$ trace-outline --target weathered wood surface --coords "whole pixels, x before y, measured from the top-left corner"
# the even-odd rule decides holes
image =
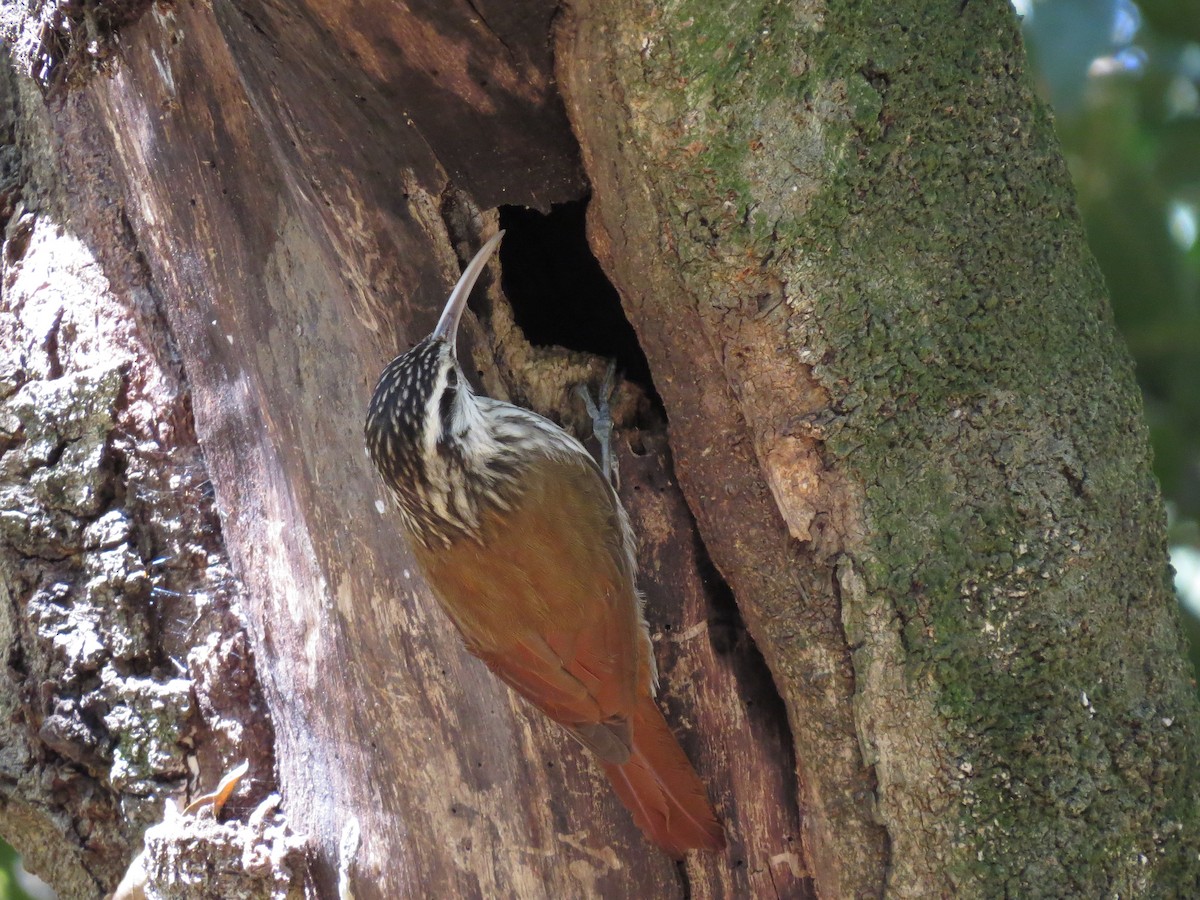
[[[421,585],[385,494],[364,456],[360,424],[374,379],[388,358],[428,330],[465,254],[472,252],[497,203],[537,207],[582,196],[586,185],[550,65],[550,5],[441,5],[185,2],[155,6],[122,28],[106,74],[88,79],[59,71],[49,116],[80,182],[95,177],[85,161],[103,158],[176,342],[232,568],[238,577],[272,720],[284,814],[310,847],[310,884],[327,896],[344,865],[359,896],[678,896],[804,895],[808,888],[800,852],[790,743],[768,674],[726,595],[716,588],[663,450],[627,459],[625,496],[645,533],[646,577],[669,717],[708,784],[731,837],[729,854],[676,865],[646,843],[584,752],[516,699],[468,655]],[[525,393],[547,413],[578,418],[571,383],[603,366],[538,350]],[[506,331],[498,370],[485,332],[471,326],[483,380],[501,391],[519,336]],[[353,822],[362,838],[353,859],[339,859],[339,845]]]
[[[62,820],[78,826],[45,852],[62,884],[97,891],[115,880],[137,830],[110,828],[122,808],[147,821],[162,792],[210,789],[243,750],[255,767],[230,816],[250,831],[205,849],[211,863],[243,842],[279,852],[245,888],[259,896],[292,881],[324,897],[345,877],[358,897],[801,896],[948,895],[963,890],[1102,894],[1185,884],[1196,859],[1194,697],[1176,657],[1161,531],[1134,386],[1070,205],[1070,187],[1048,123],[1030,93],[1006,0],[837,6],[766,4],[738,16],[727,3],[417,3],[256,0],[78,5],[2,5],[18,91],[14,131],[28,211],[7,212],[16,187],[0,167],[0,208],[6,210],[4,339],[24,355],[19,376],[3,381],[5,465],[55,468],[29,440],[31,425],[73,441],[75,432],[19,397],[93,373],[87,447],[136,464],[105,468],[99,506],[32,500],[79,518],[123,510],[127,493],[163,481],[178,491],[157,514],[133,505],[140,532],[31,563],[9,586],[5,636],[15,636],[5,710],[25,731],[1,770],[47,841]],[[623,496],[642,536],[650,621],[663,675],[663,705],[729,828],[729,852],[675,865],[645,843],[585,753],[508,693],[467,653],[422,586],[360,437],[365,402],[385,361],[428,331],[463,260],[497,224],[498,203],[542,209],[591,193],[591,245],[623,296],[670,423],[628,383],[618,393]],[[83,697],[106,713],[117,695],[91,695],[94,662],[67,671],[54,641],[69,631],[29,613],[65,606],[41,588],[84,580],[94,552],[127,546],[126,571],[185,544],[187,565],[113,601],[132,616],[151,583],[179,595],[164,621],[192,615],[216,587],[228,593],[219,617],[94,659],[165,684],[171,659],[185,656],[199,709],[181,710],[201,771],[189,781],[179,747],[141,737],[159,763],[124,785],[78,744],[129,742],[124,719],[79,731]],[[603,360],[526,343],[492,268],[464,334],[482,386],[579,427],[575,383],[598,380]],[[91,260],[61,293],[90,292],[58,318],[37,278],[56,240],[75,240]],[[250,829],[251,805],[278,786],[291,837],[270,817]],[[251,647],[271,721],[259,715],[247,661]],[[112,345],[134,362],[115,371],[101,348]],[[252,647],[239,645],[238,598]]]
[[[6,177],[0,311],[0,639],[5,663],[0,680],[0,830],[22,849],[28,866],[52,882],[63,897],[97,896],[112,888],[138,846],[142,830],[163,816],[162,797],[179,794],[244,759],[250,773],[231,809],[243,818],[275,785],[272,732],[255,669],[193,422],[187,385],[176,344],[123,211],[106,154],[87,141],[56,142],[49,113],[32,81],[13,78],[6,55],[0,91],[4,99]]]

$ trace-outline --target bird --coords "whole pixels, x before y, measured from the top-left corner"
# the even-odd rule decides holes
[[[432,333],[385,366],[369,403],[364,432],[369,455],[394,497],[413,554],[430,589],[472,653],[502,681],[561,726],[597,758],[617,794],[645,835],[676,859],[690,850],[721,851],[726,841],[705,788],[656,704],[657,670],[641,595],[637,588],[636,536],[613,486],[580,441],[549,420],[529,410],[476,393],[465,376],[456,353],[456,335],[471,291],[505,232],[497,232],[480,249],[461,274]]]

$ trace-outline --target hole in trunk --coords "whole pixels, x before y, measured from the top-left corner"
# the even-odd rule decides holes
[[[531,344],[542,346],[555,345],[616,359],[619,374],[643,387],[661,409],[661,403],[653,385],[649,366],[636,335],[621,306],[619,296],[590,250],[586,236],[586,199],[553,206],[549,215],[517,206],[499,206],[500,226],[508,232],[500,248],[505,293],[513,304],[514,318]]]

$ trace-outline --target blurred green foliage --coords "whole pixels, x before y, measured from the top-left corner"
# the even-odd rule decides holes
[[[21,888],[16,879],[16,872],[19,857],[12,847],[0,839],[0,900],[30,900],[29,895]]]

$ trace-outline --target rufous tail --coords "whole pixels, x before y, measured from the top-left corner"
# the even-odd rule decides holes
[[[647,695],[640,702],[632,717],[632,750],[629,760],[624,764],[601,763],[623,804],[631,811],[635,822],[648,837],[673,856],[680,858],[690,849],[718,851],[725,847],[724,833],[708,800],[704,786],[674,737],[653,699]]]

